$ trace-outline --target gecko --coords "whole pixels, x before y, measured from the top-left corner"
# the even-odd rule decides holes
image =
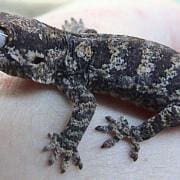
[[[140,106],[155,111],[154,115],[139,125],[135,126],[130,126],[126,118],[122,116],[117,120],[110,116],[106,116],[107,124],[98,126],[95,129],[100,132],[108,134],[111,137],[102,144],[101,148],[109,148],[113,146],[121,140],[128,140],[131,146],[130,157],[135,161],[137,160],[141,142],[154,136],[164,129],[180,125],[180,53],[167,46],[151,41],[140,38],[123,35],[107,34],[100,34],[96,30],[86,28],[82,20],[77,21],[74,19],[65,22],[64,26],[60,29],[50,26],[37,20],[2,12],[0,15],[0,70],[10,75],[31,80],[43,84],[52,84],[62,91],[72,103],[72,113],[64,130],[59,133],[48,133],[50,141],[43,149],[43,151],[49,151],[51,155],[48,160],[50,166],[57,160],[61,159],[61,165],[60,169],[63,174],[71,162],[81,170],[83,166],[78,150],[78,146],[94,114],[97,104],[94,94],[103,92],[127,100],[131,101]]]

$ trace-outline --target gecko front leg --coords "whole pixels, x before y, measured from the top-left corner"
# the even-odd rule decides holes
[[[110,134],[112,137],[107,140],[103,143],[102,148],[107,148],[111,147],[116,144],[119,140],[124,139],[128,139],[131,144],[130,158],[131,157],[135,162],[138,158],[138,153],[140,149],[139,143],[150,138],[154,136],[162,130],[168,127],[172,127],[176,126],[180,124],[180,102],[178,101],[179,102],[174,102],[170,104],[161,111],[159,113],[138,126],[133,126],[129,127],[127,120],[122,117],[121,117],[119,121],[114,120],[112,117],[108,116],[106,118],[109,124],[110,125],[104,126],[97,126],[96,129],[98,131]]]
[[[77,77],[68,77],[66,80],[64,77],[63,84],[64,82],[63,88],[64,92],[67,96],[73,103],[73,109],[72,114],[68,123],[65,130],[62,133],[58,134],[54,133],[53,135],[49,135],[50,141],[49,145],[44,148],[45,151],[51,151],[51,155],[49,159],[49,163],[50,165],[54,163],[54,161],[60,157],[62,158],[61,167],[61,171],[63,174],[69,165],[70,160],[72,160],[73,164],[77,166],[81,169],[82,169],[82,164],[77,148],[80,141],[87,128],[94,113],[96,106],[96,102],[95,98],[80,81],[77,80]]]

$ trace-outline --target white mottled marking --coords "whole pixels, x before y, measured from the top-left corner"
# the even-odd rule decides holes
[[[3,30],[0,30],[0,48],[1,48],[5,45],[7,37],[7,36]]]

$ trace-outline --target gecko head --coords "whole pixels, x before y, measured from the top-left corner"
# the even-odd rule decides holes
[[[0,70],[10,75],[26,78],[38,82],[48,84],[54,83],[54,76],[55,70],[54,63],[55,59],[52,54],[47,47],[52,45],[47,40],[47,35],[45,29],[46,29],[46,25],[36,20],[30,20],[30,19],[18,16],[14,16],[7,13],[0,13]],[[52,44],[53,47],[53,42]]]

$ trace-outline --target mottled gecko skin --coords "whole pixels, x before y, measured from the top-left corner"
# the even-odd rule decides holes
[[[166,128],[176,126],[180,124],[180,54],[173,49],[157,43],[139,38],[121,35],[103,34],[98,34],[95,30],[89,29],[85,29],[81,20],[77,23],[73,18],[70,24],[67,20],[62,30],[56,29],[36,20],[12,15],[5,13],[0,13],[0,28],[7,36],[6,41],[0,48],[0,70],[8,74],[28,79],[45,84],[52,84],[63,90],[66,95],[73,103],[73,110],[69,121],[64,131],[59,134],[54,133],[49,135],[50,141],[49,145],[44,148],[45,151],[51,151],[51,155],[49,160],[49,164],[53,164],[55,160],[61,157],[62,161],[61,166],[61,172],[65,172],[69,164],[70,160],[81,169],[82,165],[78,152],[77,147],[91,120],[96,107],[96,100],[93,94],[96,92],[106,92],[134,102],[143,107],[155,110],[157,114],[138,126],[133,126],[129,127],[127,120],[121,117],[119,121],[115,121],[111,116],[106,117],[110,125],[96,127],[96,130],[110,134],[112,137],[103,143],[102,147],[110,147],[123,138],[128,139],[132,145],[130,156],[135,160],[138,158],[139,143],[156,135],[157,133]]]

